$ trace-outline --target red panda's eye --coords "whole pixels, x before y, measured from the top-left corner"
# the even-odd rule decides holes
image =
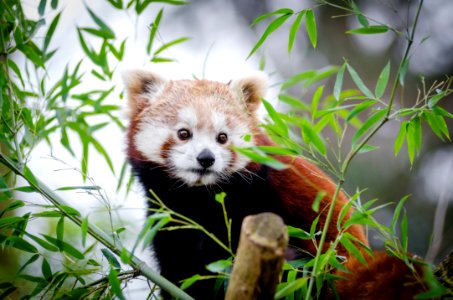
[[[185,129],[181,129],[179,130],[178,130],[177,134],[179,139],[182,140],[189,140],[187,139],[191,138],[191,134],[189,130]]]
[[[221,144],[225,144],[228,140],[228,137],[226,133],[220,133],[217,137],[217,142]]]

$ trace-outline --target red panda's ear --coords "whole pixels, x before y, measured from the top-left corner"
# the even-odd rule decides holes
[[[122,77],[125,84],[128,98],[128,103],[131,115],[134,115],[136,112],[141,110],[149,104],[156,96],[162,89],[166,85],[167,80],[155,73],[144,70],[128,70],[122,72]]]
[[[231,89],[241,103],[246,107],[249,112],[254,113],[258,109],[261,102],[261,98],[265,95],[267,89],[268,83],[268,77],[263,72],[259,72],[252,75],[242,78],[234,80],[229,83]]]

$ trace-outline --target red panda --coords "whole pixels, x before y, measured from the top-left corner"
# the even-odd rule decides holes
[[[309,231],[311,224],[318,215],[311,207],[318,192],[323,191],[327,195],[321,200],[318,227],[322,228],[325,222],[325,215],[336,186],[329,177],[315,165],[300,157],[278,156],[278,160],[290,166],[280,171],[251,161],[246,157],[232,150],[233,147],[247,147],[255,145],[272,145],[271,141],[259,128],[259,122],[256,113],[266,89],[266,77],[260,74],[232,81],[227,84],[204,80],[167,80],[151,72],[139,70],[125,73],[124,78],[127,88],[130,117],[127,154],[133,170],[146,191],[148,197],[152,198],[149,190],[153,191],[169,208],[192,219],[226,243],[228,238],[221,208],[213,198],[220,192],[226,192],[225,204],[228,215],[232,220],[232,248],[236,249],[243,217],[263,212],[272,212],[281,216],[286,224]],[[228,256],[227,252],[215,243],[201,231],[186,229],[158,232],[153,242],[153,248],[163,276],[177,284],[195,274],[208,275],[205,265]],[[348,284],[336,283],[340,297],[351,298],[355,290],[362,290],[363,299],[381,299],[380,291],[368,285],[363,287],[353,268],[369,274],[367,283],[373,285],[372,267],[362,266],[341,246],[336,253],[349,259],[346,264],[352,274],[342,274],[349,279]],[[209,294],[214,290],[215,280],[200,280],[188,289],[188,293],[197,299],[222,299],[223,293]],[[336,227],[338,215],[348,200],[344,194],[340,193],[327,234],[326,246],[336,238],[338,231]],[[398,263],[398,272],[392,273],[405,277],[408,267],[385,255],[380,255],[381,265]],[[353,225],[347,231],[362,243],[368,245],[362,226]],[[317,253],[312,241],[296,240],[296,247],[312,254]],[[420,286],[411,287],[411,295],[420,290]]]

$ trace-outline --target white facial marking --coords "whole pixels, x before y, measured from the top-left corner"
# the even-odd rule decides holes
[[[243,138],[251,132],[248,124],[239,122],[228,125],[225,113],[212,107],[207,116],[203,120],[204,124],[200,124],[199,117],[203,115],[202,113],[197,114],[194,107],[184,107],[179,111],[176,124],[172,125],[162,121],[144,122],[139,126],[139,130],[135,137],[135,143],[138,150],[149,160],[167,167],[168,172],[176,178],[180,179],[189,186],[217,184],[233,173],[242,169],[249,163],[249,159],[239,154],[233,155],[230,149],[231,146],[238,147],[250,147],[253,143]],[[207,148],[213,155],[215,160],[211,166],[204,168],[197,159],[200,153]],[[186,140],[179,139],[177,132],[181,129],[188,129],[192,136]],[[226,134],[228,139],[223,145],[216,140],[220,132]],[[163,156],[163,146],[170,138],[175,141]]]

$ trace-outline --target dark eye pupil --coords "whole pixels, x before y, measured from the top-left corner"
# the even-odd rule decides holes
[[[178,131],[178,135],[179,139],[184,140],[186,140],[190,138],[191,136],[190,132],[188,131],[190,130],[185,129],[181,129]]]
[[[220,133],[217,138],[217,141],[221,144],[225,144],[227,142],[228,138],[226,134],[224,133]]]

